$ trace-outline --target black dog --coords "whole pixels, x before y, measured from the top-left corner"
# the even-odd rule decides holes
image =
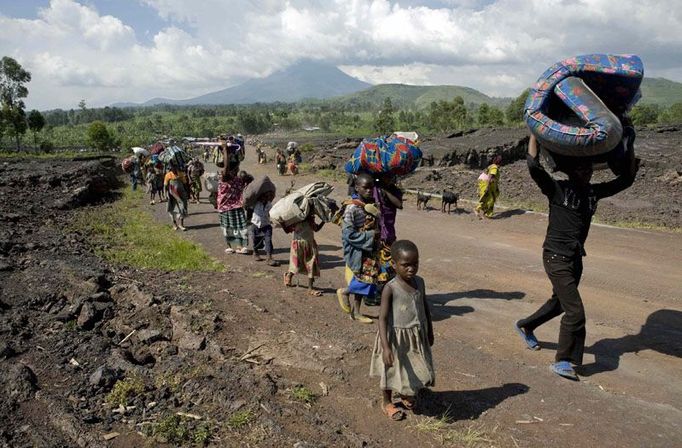
[[[452,204],[454,204],[456,210],[458,208],[458,204],[459,194],[448,190],[442,190],[442,196],[441,209],[442,213],[446,213],[446,204],[447,206],[447,213],[450,214]]]
[[[417,194],[417,210],[423,209],[426,210],[426,208],[427,204],[431,197],[427,192],[427,194],[423,194],[418,189]]]

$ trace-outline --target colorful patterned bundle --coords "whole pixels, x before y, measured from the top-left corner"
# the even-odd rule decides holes
[[[609,152],[621,141],[623,130],[619,117],[631,108],[640,98],[639,88],[643,77],[643,63],[637,55],[617,55],[593,54],[574,57],[558,62],[545,71],[532,89],[525,104],[524,117],[529,128],[543,146],[556,153],[568,156],[594,156]]]
[[[404,175],[413,171],[419,166],[422,156],[422,151],[409,140],[404,138],[398,137],[390,140],[386,140],[382,138],[370,139],[363,140],[354,152],[350,160],[346,162],[345,167],[346,172],[355,174],[362,171],[379,174],[385,174]]]

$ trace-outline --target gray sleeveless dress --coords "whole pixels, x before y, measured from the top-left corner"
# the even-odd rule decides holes
[[[399,394],[407,396],[415,396],[420,389],[435,385],[435,375],[432,358],[431,348],[428,342],[428,327],[425,309],[425,288],[423,279],[415,276],[416,289],[403,285],[396,277],[389,282],[393,293],[392,308],[388,318],[388,342],[393,354],[394,362],[392,367],[386,368],[383,363],[381,342],[378,331],[376,337],[370,365],[370,376],[380,377],[380,389],[385,390],[391,390]]]

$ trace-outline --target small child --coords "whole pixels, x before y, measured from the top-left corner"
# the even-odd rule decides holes
[[[248,236],[248,232],[246,215],[243,206],[243,194],[245,187],[254,179],[244,171],[239,172],[239,163],[232,161],[224,164],[221,175],[221,179],[218,186],[217,200],[220,224],[227,246],[225,252],[229,254],[237,253],[240,254],[248,254],[247,242]],[[235,245],[236,249],[231,246]]]
[[[317,244],[314,238],[314,233],[322,229],[324,222],[316,223],[314,214],[312,209],[304,221],[284,229],[288,233],[293,232],[290,254],[289,271],[284,274],[284,284],[288,287],[292,286],[292,279],[295,274],[308,274],[308,290],[309,295],[317,297],[322,296],[322,291],[314,288],[314,278],[320,276],[319,255]]]
[[[272,207],[272,202],[275,197],[275,191],[267,191],[259,197],[255,206],[254,205],[249,234],[250,243],[252,248],[254,257],[256,261],[263,261],[258,252],[258,247],[262,244],[265,250],[267,258],[267,262],[269,266],[279,266],[279,263],[272,258],[273,251],[272,236],[273,230],[269,216],[269,212]]]
[[[413,242],[406,240],[398,240],[391,246],[392,262],[397,275],[385,285],[382,293],[378,332],[376,337],[370,365],[370,376],[380,377],[380,386],[383,396],[383,412],[392,420],[402,420],[405,416],[405,411],[393,403],[393,392],[399,395],[404,409],[411,410],[415,409],[417,396],[420,390],[435,384],[435,375],[432,358],[431,347],[434,342],[434,336],[431,315],[425,295],[425,284],[423,279],[417,275],[419,264],[419,250]]]
[[[154,205],[157,193],[159,193],[159,200],[160,198],[160,193],[157,189],[157,178],[159,177],[152,166],[147,172],[146,179],[147,185],[147,189],[150,196],[150,205]]]
[[[342,242],[346,267],[346,279],[349,287],[336,290],[341,309],[351,315],[351,319],[368,324],[372,323],[372,319],[361,314],[360,309],[363,298],[372,297],[376,294],[377,287],[376,282],[379,271],[376,253],[376,249],[379,232],[376,231],[378,211],[372,203],[373,198],[374,180],[372,176],[366,173],[359,173],[355,179],[355,188],[357,193],[344,203],[342,230]],[[354,303],[351,309],[351,295]]]

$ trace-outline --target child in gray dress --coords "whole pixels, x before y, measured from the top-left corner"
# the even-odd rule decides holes
[[[378,332],[371,359],[370,376],[379,376],[383,397],[382,411],[392,420],[402,420],[405,416],[405,411],[414,409],[419,390],[436,384],[431,350],[434,340],[432,321],[428,305],[426,301],[424,280],[417,276],[419,261],[418,249],[412,241],[400,240],[391,245],[392,263],[397,275],[385,285],[382,293]],[[393,403],[393,393],[398,394],[402,402],[400,408]]]

